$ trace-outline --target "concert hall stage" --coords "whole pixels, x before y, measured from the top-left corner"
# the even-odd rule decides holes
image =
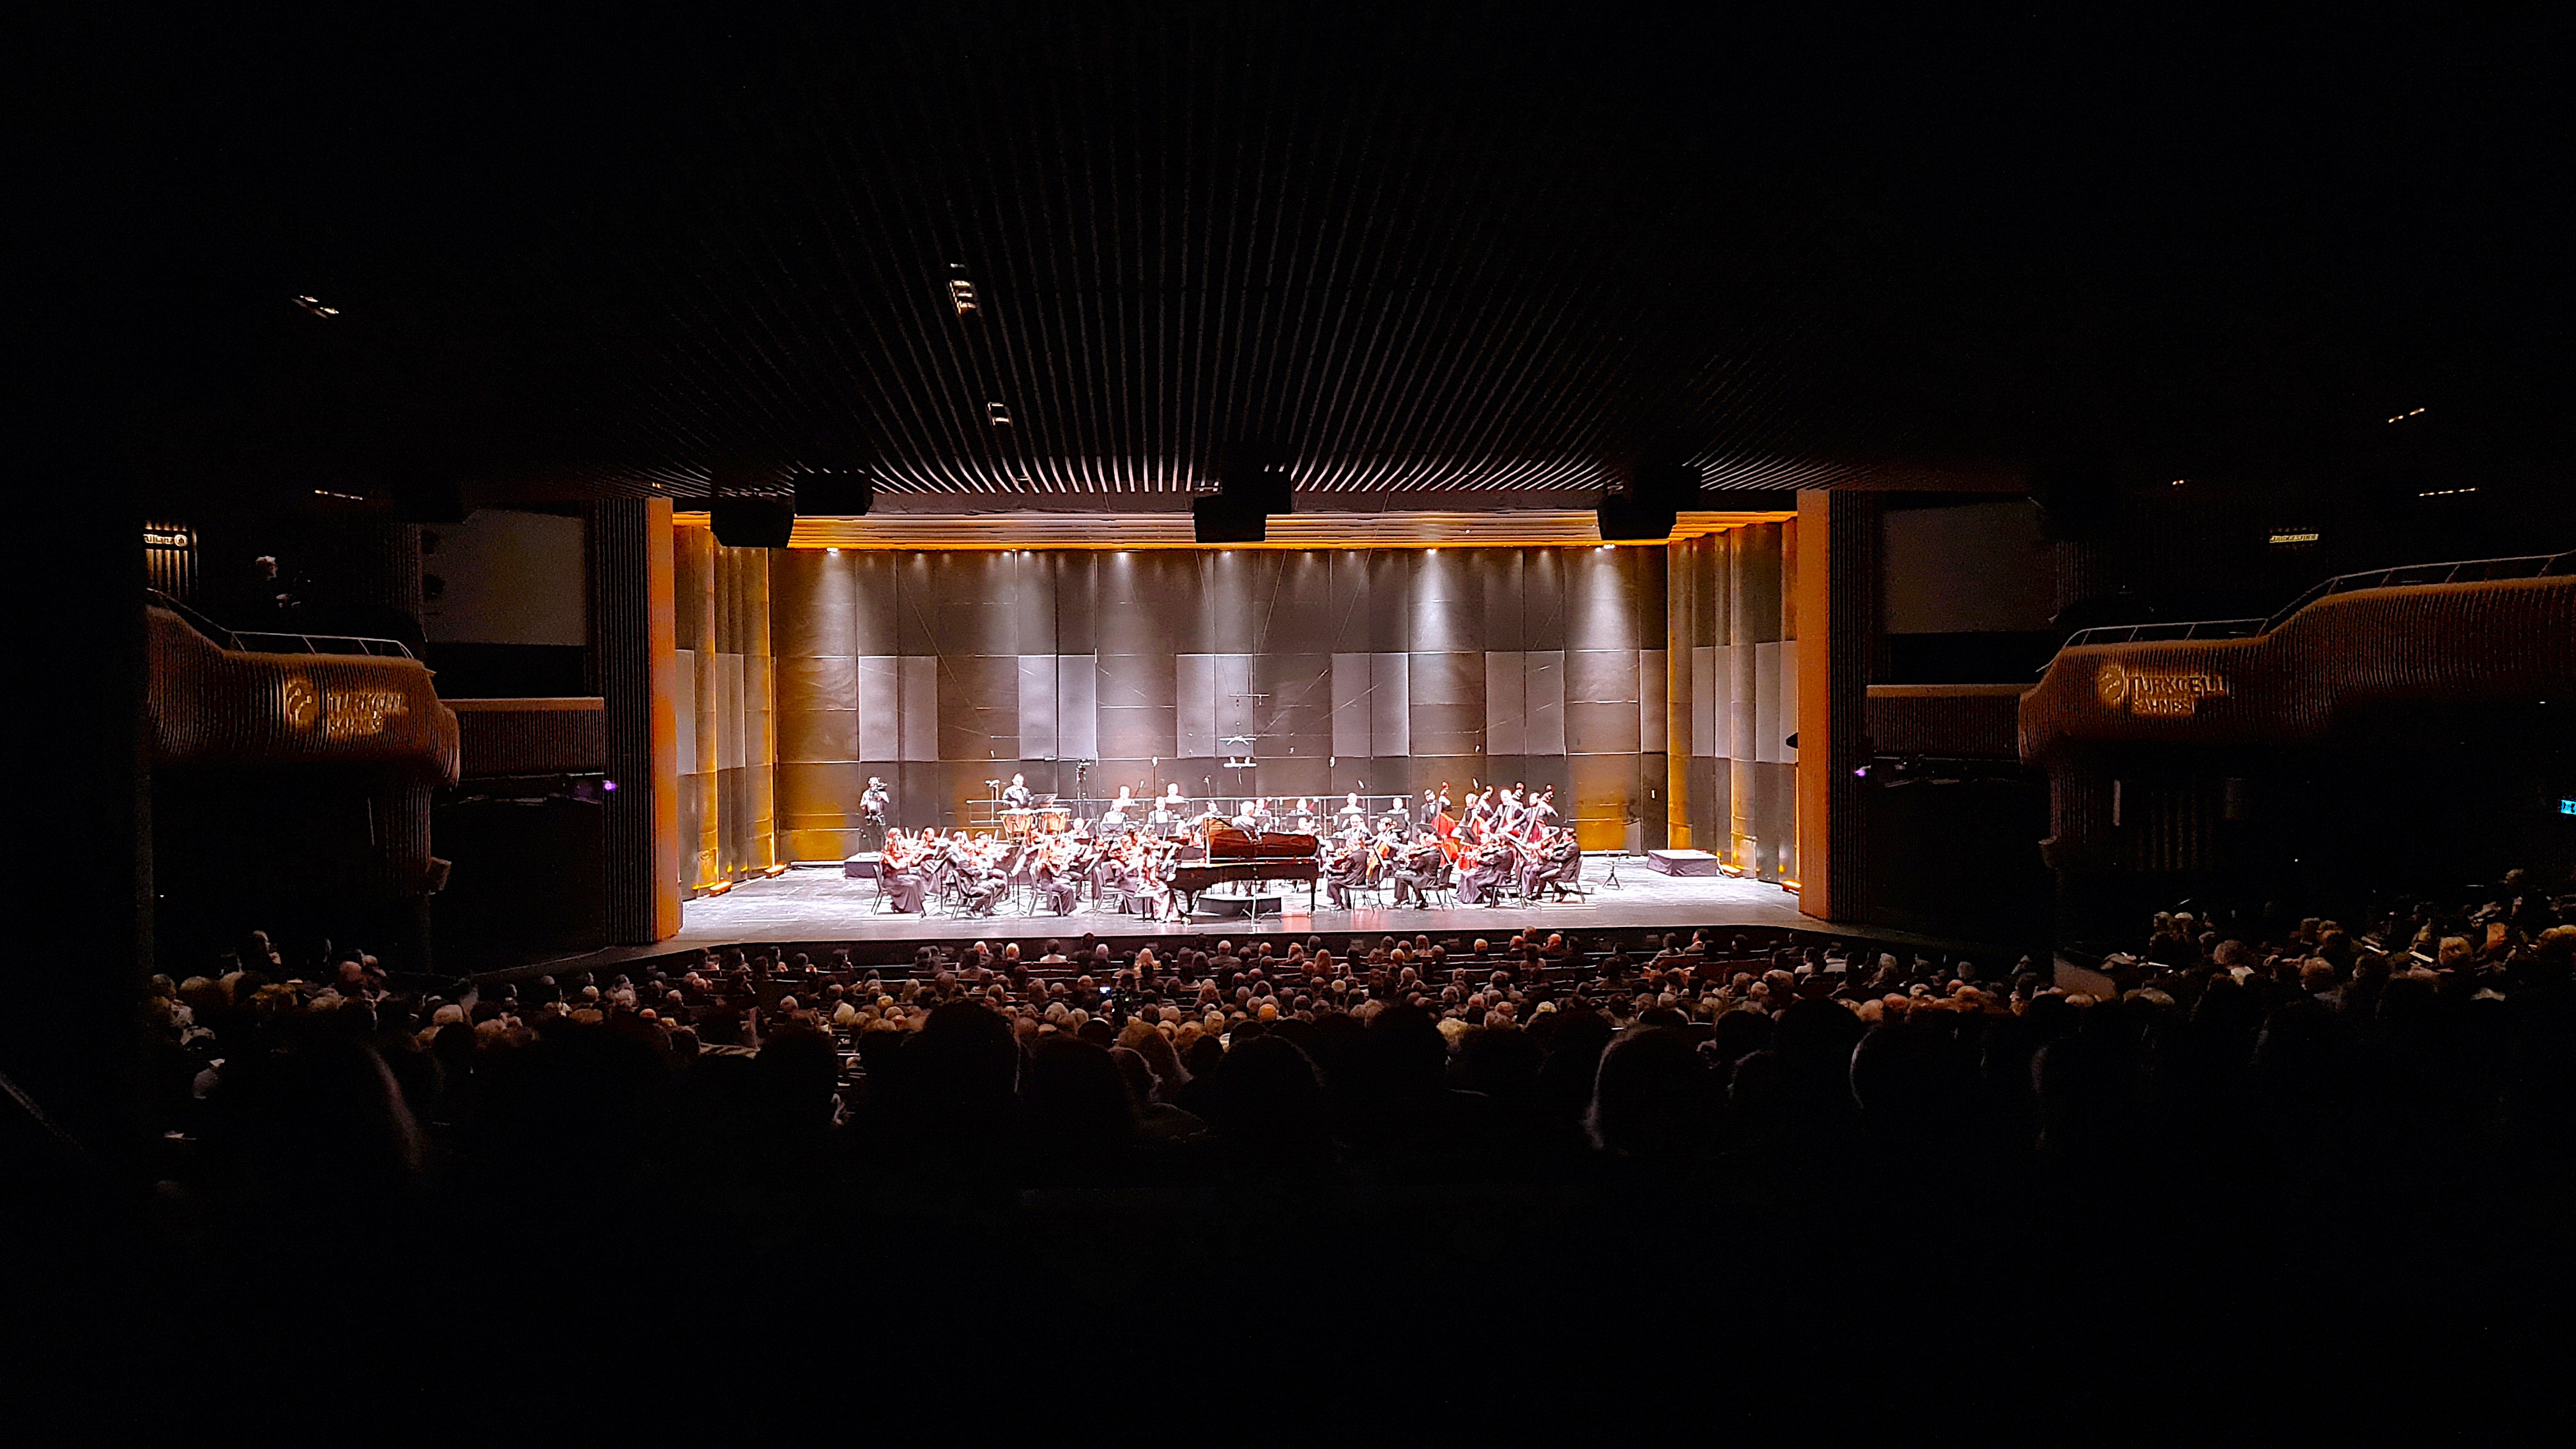
[[[1095,931],[1105,936],[1384,933],[1509,934],[1525,930],[1557,931],[1718,926],[1818,929],[1824,924],[1799,914],[1797,898],[1776,884],[1728,877],[1669,877],[1649,871],[1638,856],[1620,861],[1618,885],[1607,885],[1608,857],[1586,859],[1586,900],[1529,906],[1333,909],[1321,906],[1309,914],[1303,884],[1288,888],[1285,916],[1264,916],[1256,926],[1240,917],[1203,913],[1189,922],[1146,923],[1131,915],[1093,910],[1087,901],[1070,916],[1025,915],[1011,902],[996,916],[904,915],[877,911],[874,881],[845,879],[839,867],[794,869],[778,877],[748,880],[725,894],[686,902],[680,935],[653,950],[736,943],[1049,937]]]

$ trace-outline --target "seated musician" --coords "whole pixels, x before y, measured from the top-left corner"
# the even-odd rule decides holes
[[[1536,901],[1544,888],[1559,881],[1563,863],[1557,853],[1557,835],[1571,841],[1571,832],[1556,831],[1551,833],[1541,844],[1523,847],[1518,872],[1518,885],[1523,901]],[[1579,876],[1580,854],[1578,849],[1574,854],[1574,867]]]
[[[1492,906],[1499,903],[1499,894],[1506,878],[1505,863],[1512,855],[1511,847],[1498,841],[1473,847],[1463,859],[1457,883],[1456,897],[1459,904]]]
[[[1367,818],[1367,810],[1361,803],[1358,792],[1351,792],[1346,795],[1346,803],[1338,816],[1346,823],[1354,821],[1365,822]]]
[[[1118,788],[1117,796],[1104,813],[1100,822],[1103,827],[1124,826],[1135,806],[1131,787],[1123,785]]]
[[[1436,792],[1426,787],[1422,794],[1422,799],[1415,812],[1415,827],[1422,832],[1431,832],[1441,808]]]
[[[927,882],[923,873],[923,857],[918,843],[898,830],[889,835],[881,861],[881,890],[886,894],[888,907],[898,912],[923,914],[927,892]]]
[[[1234,828],[1248,835],[1259,835],[1262,823],[1262,815],[1256,801],[1246,800],[1241,802],[1239,811],[1230,822]]]
[[[1027,787],[1024,774],[1016,773],[1012,776],[1010,784],[1001,794],[1001,802],[1004,808],[1010,810],[1027,810],[1033,807],[1035,794]]]
[[[1306,797],[1300,797],[1291,818],[1292,829],[1297,833],[1314,833],[1317,827],[1317,813],[1314,801]]]
[[[1353,909],[1353,892],[1365,887],[1369,852],[1362,840],[1350,840],[1338,847],[1327,860],[1325,866],[1326,891],[1329,902],[1335,909]]]
[[[997,860],[978,848],[968,855],[961,866],[960,881],[960,902],[965,913],[972,915],[992,915],[998,900],[1008,891],[1007,879]]]
[[[1437,886],[1446,865],[1445,856],[1436,843],[1429,840],[1416,840],[1405,845],[1395,859],[1393,874],[1395,905],[1427,907],[1426,889]]]
[[[1039,900],[1052,913],[1060,916],[1071,914],[1079,897],[1079,887],[1070,877],[1074,847],[1066,837],[1051,837],[1048,844],[1040,847],[1031,865],[1031,876]]]

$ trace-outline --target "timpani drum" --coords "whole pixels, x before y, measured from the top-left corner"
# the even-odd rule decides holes
[[[1036,832],[1036,813],[1033,809],[1015,808],[1002,811],[1001,818],[1004,838],[1016,842],[1027,842]]]
[[[1071,828],[1072,811],[1067,807],[1050,806],[1042,808],[1037,813],[1036,830],[1043,834],[1066,834]]]

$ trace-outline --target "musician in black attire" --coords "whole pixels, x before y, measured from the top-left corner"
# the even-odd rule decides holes
[[[1001,803],[1005,809],[1024,810],[1032,808],[1035,797],[1033,792],[1027,787],[1024,774],[1014,773],[1010,785],[1001,793]]]

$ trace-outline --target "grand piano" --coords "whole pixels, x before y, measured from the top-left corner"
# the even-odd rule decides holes
[[[1195,913],[1197,894],[1223,881],[1303,880],[1309,886],[1309,911],[1314,908],[1320,872],[1318,838],[1312,834],[1268,833],[1253,836],[1231,826],[1217,825],[1209,829],[1206,861],[1175,865],[1170,888],[1183,896],[1186,908]]]

